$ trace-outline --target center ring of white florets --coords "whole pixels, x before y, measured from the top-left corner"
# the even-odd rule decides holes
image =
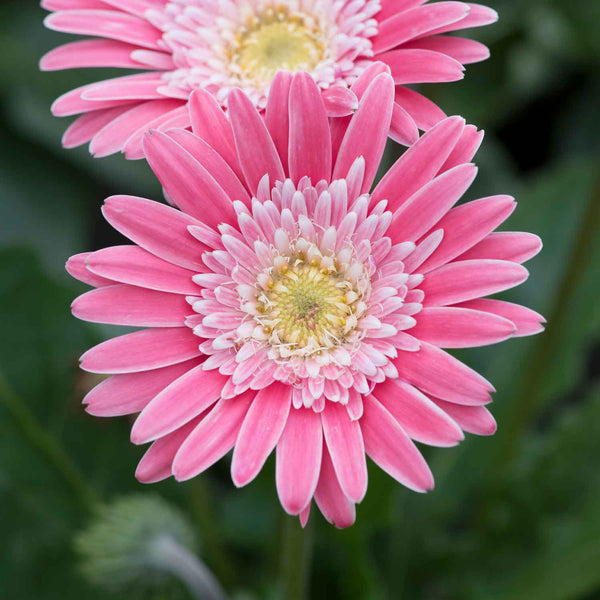
[[[265,341],[270,345],[269,356],[272,360],[283,361],[313,357],[321,366],[336,360],[333,352],[341,347],[351,350],[359,343],[363,335],[357,324],[366,311],[370,289],[369,270],[356,259],[354,250],[350,244],[338,253],[324,252],[315,244],[301,237],[291,241],[283,241],[283,245],[290,248],[285,254],[277,253],[274,258],[272,267],[267,268],[258,275],[252,298],[246,300],[247,290],[240,285],[242,297],[241,307],[259,327],[252,332],[258,341]]]

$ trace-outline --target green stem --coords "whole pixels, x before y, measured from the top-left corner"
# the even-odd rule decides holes
[[[572,297],[589,268],[596,268],[590,264],[593,246],[600,227],[600,178],[596,184],[589,200],[569,263],[571,267],[567,271],[554,300],[548,315],[548,324],[545,333],[539,337],[528,364],[522,366],[526,374],[522,385],[514,402],[514,408],[502,428],[502,437],[499,441],[499,448],[489,472],[496,481],[501,481],[503,475],[509,467],[520,448],[520,441],[528,425],[538,409],[540,395],[539,390],[556,349],[560,345],[561,337],[566,325],[565,320],[569,316],[565,308],[571,304]]]
[[[0,374],[0,400],[14,420],[22,435],[34,449],[38,451],[63,479],[82,508],[89,512],[95,512],[99,504],[99,500],[94,491],[89,486],[78,469],[62,446],[41,425],[22,399],[17,395]]]
[[[296,518],[285,516],[282,561],[281,565],[282,595],[283,600],[305,600],[307,593],[312,551],[311,552],[312,531],[308,528],[303,530]]]

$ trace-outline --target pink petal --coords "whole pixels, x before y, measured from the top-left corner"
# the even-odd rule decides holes
[[[160,50],[161,33],[146,20],[117,11],[107,10],[67,10],[53,13],[47,16],[44,23],[49,29],[69,33],[95,36],[114,39],[147,48]]]
[[[76,298],[71,307],[73,315],[80,319],[97,323],[139,327],[183,327],[186,316],[192,311],[184,296],[120,284],[97,288]]]
[[[192,420],[178,429],[155,441],[146,452],[138,464],[135,474],[136,479],[142,483],[155,483],[171,476],[173,461],[178,451],[185,440],[202,420],[202,415]]]
[[[436,307],[424,307],[417,317],[417,325],[411,329],[411,334],[419,339],[443,348],[460,348],[477,347],[501,342],[515,334],[516,328],[512,321],[499,316],[484,312],[462,308]]]
[[[290,88],[289,111],[290,132],[289,137],[289,171],[291,179],[296,183],[304,176],[310,177],[313,185],[322,180],[330,181],[331,175],[331,143],[329,123],[319,89],[312,78],[308,73],[298,73],[294,78]]]
[[[454,421],[450,418],[426,396],[412,386],[398,379],[389,379],[385,382],[377,386],[374,391],[375,397],[400,425],[409,437],[419,442],[434,446],[449,447],[458,444],[464,437],[463,433]]]
[[[444,54],[427,50],[401,49],[387,52],[378,55],[378,59],[390,67],[393,79],[396,84],[403,85],[421,83],[436,83],[457,81],[464,78],[464,68],[459,62]]]
[[[255,396],[255,392],[248,391],[241,395],[228,399],[221,399],[184,442],[177,453],[173,462],[173,474],[176,480],[181,481],[189,479],[204,471],[230,451],[234,445],[247,412]]]
[[[465,126],[464,120],[459,117],[450,117],[437,125],[423,136],[410,148],[406,151],[381,180],[372,193],[372,203],[376,204],[382,200],[388,200],[388,209],[394,212],[404,204],[407,200],[435,177],[458,141]]]
[[[401,242],[415,241],[432,229],[448,211],[463,195],[467,191],[477,175],[477,168],[472,164],[465,164],[457,167],[435,178],[414,194],[395,211],[388,235],[391,235],[393,241]]]
[[[325,439],[339,482],[346,496],[355,503],[362,501],[366,492],[368,479],[364,445],[360,427],[357,421],[352,421],[349,416],[345,407],[337,403],[328,402],[324,410],[321,414]]]
[[[130,104],[107,109],[94,111],[84,114],[79,117],[68,127],[63,136],[62,141],[63,148],[75,148],[88,142],[101,130],[112,121],[130,109]]]
[[[514,287],[525,281],[528,277],[528,271],[520,265],[508,261],[494,260],[467,260],[448,264],[428,273],[419,288],[425,292],[425,299],[424,303],[428,306],[445,306],[497,293]]]
[[[433,489],[434,485],[433,476],[426,462],[414,444],[391,414],[372,396],[365,396],[364,401],[364,411],[360,423],[365,443],[365,448],[368,455],[376,464],[391,476],[402,484],[416,492],[423,492]]]
[[[321,471],[315,494],[315,501],[326,519],[336,527],[341,529],[351,526],[354,522],[356,517],[355,508],[355,504],[346,497],[340,485],[330,456],[327,447],[324,442],[323,446]]]
[[[461,164],[471,162],[478,150],[484,138],[484,132],[478,130],[474,125],[467,125],[464,129],[460,138],[446,161],[440,170],[440,173],[444,172]]]
[[[162,437],[177,429],[207,409],[219,399],[227,377],[222,375],[216,370],[207,371],[203,369],[205,365],[201,364],[183,375],[172,383],[162,391],[146,406],[138,417],[131,431],[131,441],[135,444],[142,444]]]
[[[400,378],[422,390],[429,396],[434,396],[454,403],[468,405],[480,405],[490,402],[489,393],[495,390],[493,386],[482,376],[442,350],[423,341],[419,351],[401,353],[399,357],[393,361],[398,371]]]
[[[361,194],[369,190],[375,177],[385,147],[392,115],[394,90],[392,81],[388,74],[382,73],[373,80],[360,100],[358,109],[351,119],[338,153],[332,179],[344,178],[357,158],[361,156],[365,159],[365,174]]]
[[[199,293],[199,287],[191,280],[195,272],[172,264],[156,257],[138,246],[131,245],[110,247],[86,255],[86,266],[90,273],[116,281],[155,290],[183,294],[193,295]]]
[[[529,260],[538,254],[542,248],[542,243],[540,238],[536,234],[521,232],[494,232],[460,256],[459,260],[488,259],[494,259],[510,261],[518,263],[523,263]]]
[[[271,84],[267,101],[265,112],[265,123],[279,155],[284,170],[288,173],[289,131],[289,100],[290,88],[292,81],[292,76],[289,72],[283,71],[278,71]]]
[[[138,331],[108,340],[88,350],[81,358],[81,369],[93,372],[111,374],[146,371],[182,362],[200,356],[199,345],[199,339],[187,328],[158,328]]]
[[[544,329],[543,325],[546,321],[543,316],[530,309],[520,305],[508,302],[492,299],[481,298],[462,303],[458,307],[490,313],[502,317],[511,321],[516,327],[515,337],[520,337],[532,335],[542,332]]]
[[[381,0],[381,11],[377,15],[378,22],[390,17],[398,13],[403,12],[415,7],[423,4],[429,0]]]
[[[408,146],[413,145],[419,138],[419,132],[416,124],[411,116],[401,105],[394,103],[389,136],[398,143]]]
[[[276,149],[263,120],[248,97],[238,89],[233,89],[229,96],[228,105],[230,118],[233,129],[237,155],[249,190],[255,194],[258,184],[266,173],[272,183],[286,180],[282,164]]]
[[[195,90],[189,98],[189,110],[193,132],[209,144],[229,165],[240,179],[242,174],[239,164],[236,151],[232,128],[222,109],[212,94],[204,90]]]
[[[107,156],[121,151],[128,139],[140,129],[146,127],[156,118],[171,111],[181,103],[177,100],[161,99],[141,103],[128,110],[110,122],[94,137],[90,146],[90,152],[98,158]]]
[[[291,386],[275,383],[263,389],[258,393],[243,422],[234,450],[231,468],[232,479],[236,486],[240,487],[252,481],[259,473],[267,458],[278,442],[287,421],[291,403]]]
[[[351,115],[358,107],[358,100],[354,92],[348,88],[341,85],[334,85],[329,88],[322,91],[322,96],[328,117],[341,117]]]
[[[79,8],[80,9],[107,9],[106,4],[101,0],[42,0],[41,7],[49,11],[67,10]]]
[[[65,267],[69,274],[76,279],[94,287],[100,287],[109,285],[113,285],[116,281],[103,277],[99,276],[89,271],[86,267],[86,262],[88,258],[92,253],[80,253],[69,258]]]
[[[136,413],[145,408],[154,397],[170,384],[185,373],[199,364],[199,359],[194,359],[173,365],[153,370],[137,373],[120,374],[109,377],[93,388],[85,397],[83,401],[86,406],[86,412],[95,416],[104,417],[113,417]]]
[[[172,200],[182,211],[195,217],[213,228],[224,222],[232,224],[236,220],[232,201],[203,166],[188,152],[180,145],[164,133],[157,131],[152,131],[144,138],[144,149],[148,163]]]
[[[373,39],[373,51],[377,54],[393,48],[416,38],[421,37],[440,27],[458,22],[466,16],[469,10],[467,5],[461,2],[437,2],[437,3],[414,8],[403,12],[399,12],[388,19],[380,20],[378,34]]]
[[[199,224],[197,220],[173,208],[146,199],[129,196],[114,196],[107,199],[102,210],[104,217],[115,229],[149,252],[158,257],[182,267],[201,272],[206,270],[201,257],[205,247],[192,237],[187,227]]]
[[[188,152],[200,163],[223,190],[230,200],[239,200],[250,206],[250,195],[233,170],[223,158],[206,142],[201,138],[184,129],[172,129],[165,132],[166,134],[183,147]]]
[[[444,229],[444,235],[440,244],[432,256],[419,268],[419,272],[424,274],[452,260],[477,243],[507,219],[515,209],[516,204],[511,196],[495,196],[463,204],[451,210],[435,225],[435,229]]]
[[[152,9],[163,8],[167,0],[102,0],[107,4],[115,7],[116,8],[141,17],[145,17],[146,11]]]
[[[427,131],[438,123],[446,118],[445,113],[433,102],[424,96],[413,90],[405,87],[396,86],[395,99],[396,103],[403,107],[414,120],[418,128]]]
[[[447,402],[437,399],[432,400],[455,421],[466,432],[484,436],[491,436],[497,431],[497,425],[495,419],[486,407],[482,406],[465,406]]]
[[[472,40],[458,37],[448,36],[434,36],[412,41],[403,45],[403,48],[422,49],[433,51],[448,55],[464,65],[480,62],[489,58],[490,52],[488,48],[482,43]]]
[[[291,409],[282,435],[277,445],[276,454],[276,480],[279,497],[282,505],[287,512],[294,515],[299,514],[310,502],[316,488],[320,472],[323,443],[323,436],[320,416],[311,409]]]
[[[467,3],[470,9],[469,13],[465,18],[458,22],[453,24],[441,27],[431,32],[430,35],[434,35],[464,29],[483,26],[494,23],[498,20],[498,13],[494,10],[485,6],[477,4]]]

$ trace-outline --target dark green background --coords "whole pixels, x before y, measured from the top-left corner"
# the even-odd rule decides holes
[[[508,227],[539,233],[546,249],[530,263],[531,279],[510,296],[548,316],[548,332],[535,338],[514,340],[486,349],[461,353],[461,357],[490,378],[499,390],[492,406],[500,431],[491,439],[470,436],[458,449],[424,449],[438,482],[435,491],[425,496],[408,492],[371,465],[368,497],[358,508],[357,525],[346,531],[333,530],[314,510],[309,531],[313,544],[310,598],[334,598],[436,600],[571,600],[600,598],[600,146],[600,3],[596,0],[490,0],[502,17],[499,24],[472,33],[491,47],[492,60],[468,67],[465,81],[427,89],[449,114],[459,113],[488,132],[479,156],[480,175],[469,197],[509,192],[520,201]],[[77,358],[85,349],[112,332],[71,318],[68,303],[85,288],[70,280],[62,268],[69,255],[120,241],[100,217],[101,200],[114,192],[161,198],[160,188],[143,162],[128,163],[119,156],[95,161],[85,149],[62,151],[59,140],[67,121],[52,118],[48,108],[56,95],[101,75],[90,71],[39,74],[37,58],[67,37],[42,29],[43,12],[34,0],[3,0],[0,9],[0,384],[0,596],[8,600],[130,598],[91,586],[80,573],[72,536],[88,523],[88,495],[107,501],[132,492],[158,493],[183,509],[199,532],[203,557],[231,593],[248,598],[276,598],[280,592],[282,530],[287,519],[277,502],[272,460],[257,481],[242,490],[233,489],[225,460],[200,478],[186,484],[162,483],[146,489],[132,475],[143,450],[129,444],[128,419],[99,420],[86,415],[79,404],[94,380],[77,370]],[[72,461],[73,472],[55,469],[63,454]],[[184,589],[177,586],[160,597],[187,598]],[[392,161],[400,149],[390,147],[388,158]]]

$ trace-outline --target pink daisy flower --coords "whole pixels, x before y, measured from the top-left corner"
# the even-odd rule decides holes
[[[320,90],[308,74],[278,73],[268,99],[265,120],[241,90],[231,91],[227,114],[216,109],[213,98],[197,91],[190,104],[193,133],[180,129],[149,133],[143,142],[148,161],[176,208],[135,197],[118,196],[107,199],[102,212],[111,225],[135,243],[71,257],[66,268],[75,277],[98,288],[74,300],[73,315],[89,321],[147,328],[104,342],[82,355],[82,369],[111,376],[86,395],[87,412],[101,417],[139,413],[130,435],[134,444],[152,443],[135,473],[141,482],[156,482],[172,475],[179,481],[196,476],[233,449],[232,479],[240,487],[255,479],[270,453],[276,448],[276,486],[284,509],[306,521],[313,497],[324,516],[338,527],[350,526],[367,489],[366,455],[403,485],[421,493],[433,487],[433,476],[414,442],[438,446],[455,446],[467,432],[490,436],[497,426],[486,408],[493,386],[443,349],[479,346],[541,331],[542,316],[519,305],[485,297],[522,283],[529,275],[522,264],[542,247],[537,235],[494,231],[516,207],[512,197],[496,196],[454,206],[475,179],[476,167],[470,163],[483,135],[458,116],[441,121],[402,156],[369,195],[385,145],[394,102],[394,79],[373,67],[358,78],[359,106],[347,125],[340,119],[330,125]]]
[[[258,109],[264,109],[272,80],[277,70],[308,71],[320,88],[329,117],[350,115],[358,102],[352,86],[362,72],[375,61],[387,63],[396,85],[390,136],[406,146],[418,140],[418,129],[427,130],[446,116],[433,102],[406,86],[419,83],[456,81],[463,78],[464,65],[487,59],[490,51],[477,41],[442,34],[489,24],[497,20],[496,12],[481,5],[450,1],[429,4],[427,0],[153,0],[42,0],[43,7],[54,12],[44,21],[50,29],[100,38],[73,42],[52,50],[40,61],[43,71],[85,67],[113,67],[134,69],[142,72],[87,85],[69,92],[55,101],[52,111],[57,116],[82,115],[67,129],[62,142],[68,148],[91,142],[90,151],[99,158],[122,150],[128,158],[143,158],[142,136],[149,128],[160,129],[190,126],[187,103],[193,90],[207,89],[224,108],[230,91],[240,87]]]

